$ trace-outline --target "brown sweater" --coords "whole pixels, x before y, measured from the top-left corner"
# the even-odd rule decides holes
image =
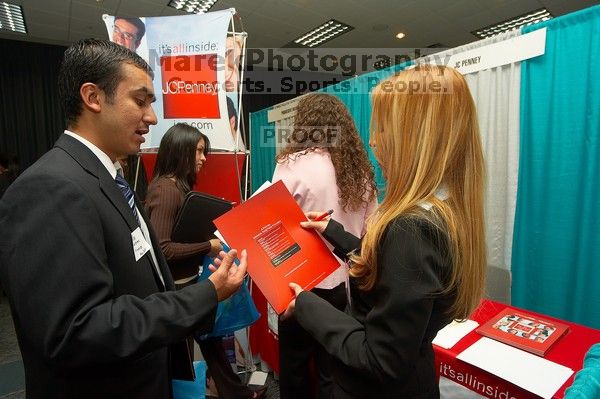
[[[203,256],[210,251],[210,242],[192,243],[179,243],[171,241],[171,236],[178,213],[184,201],[184,194],[176,185],[175,181],[170,178],[161,176],[157,179],[153,180],[148,188],[145,207],[153,227],[158,237],[160,247],[166,258],[174,278],[176,280],[193,276],[198,273],[198,267],[202,262]]]

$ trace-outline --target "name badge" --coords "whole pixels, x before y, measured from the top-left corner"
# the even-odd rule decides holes
[[[140,228],[141,227],[137,227],[131,234],[132,240],[133,250],[135,257],[136,262],[150,250],[150,244],[146,241]]]

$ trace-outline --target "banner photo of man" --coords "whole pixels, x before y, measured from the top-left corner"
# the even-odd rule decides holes
[[[104,15],[103,18],[111,41],[118,43],[136,52],[149,63],[154,72],[154,86],[156,101],[153,106],[159,123],[151,128],[141,149],[147,151],[157,149],[164,134],[172,125],[183,122],[196,127],[209,137],[213,149],[231,151],[237,149],[242,152],[245,148],[242,139],[233,134],[228,109],[226,91],[237,106],[237,100],[239,81],[239,59],[242,47],[237,38],[227,37],[229,26],[235,10],[230,9],[211,13],[161,17],[142,17],[136,18]]]

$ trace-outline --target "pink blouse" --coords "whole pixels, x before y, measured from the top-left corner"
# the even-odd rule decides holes
[[[306,154],[297,153],[292,155],[283,163],[277,163],[272,180],[273,183],[279,180],[283,182],[301,208],[305,211],[326,211],[333,208],[332,218],[341,223],[347,231],[358,237],[362,236],[366,229],[366,220],[373,212],[377,205],[375,197],[368,205],[364,204],[355,211],[343,210],[340,203],[334,168],[327,150],[317,150]],[[317,288],[330,289],[347,280],[347,266],[340,259],[340,267],[315,287]],[[329,248],[334,248],[326,242]]]

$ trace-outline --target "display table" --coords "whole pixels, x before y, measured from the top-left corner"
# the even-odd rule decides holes
[[[537,398],[539,397],[497,376],[457,359],[457,355],[482,337],[473,330],[449,350],[433,345],[435,354],[436,370],[437,374],[457,383],[479,394],[497,399],[518,399]],[[569,330],[549,351],[546,355],[546,359],[570,368],[576,373],[582,368],[584,355],[593,344],[600,342],[600,331],[580,325],[560,320],[527,310],[528,313],[550,321],[554,320],[569,325]],[[259,354],[264,362],[277,373],[279,371],[278,344],[277,338],[268,328],[266,318],[266,300],[255,286],[252,295],[262,317],[251,327],[250,333],[252,349],[255,355]],[[482,325],[508,305],[485,299],[470,318]],[[573,374],[554,395],[554,398],[563,398],[565,389],[573,383]],[[491,390],[492,395],[486,394],[485,389]]]
[[[507,399],[538,398],[538,396],[502,379],[475,366],[456,359],[459,354],[482,337],[473,330],[450,349],[445,349],[434,345],[436,368],[437,374],[455,382],[481,395],[501,399]],[[526,310],[527,313],[550,321],[554,320],[569,326],[569,332],[553,345],[544,358],[572,369],[575,373],[582,368],[584,355],[593,344],[600,342],[600,331],[580,325],[567,322]],[[508,306],[507,305],[485,299],[470,318],[482,325]],[[563,398],[565,389],[571,385],[573,381],[574,374],[565,383],[552,397],[557,398]],[[511,307],[518,310],[519,308]]]

